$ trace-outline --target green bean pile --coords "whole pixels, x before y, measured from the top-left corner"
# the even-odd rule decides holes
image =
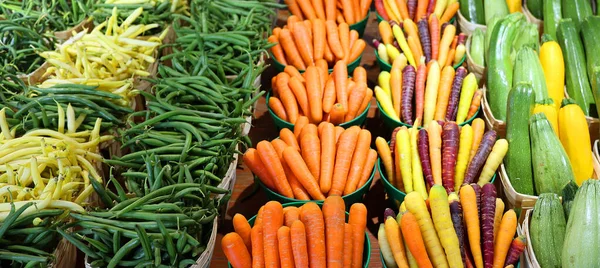
[[[106,21],[106,19],[112,15],[113,10],[116,6],[120,18],[126,18],[133,12],[140,7],[143,7],[144,11],[145,11],[142,16],[135,20],[134,24],[147,24],[168,22],[167,23],[172,22],[173,16],[175,14],[180,14],[189,15],[188,6],[185,0],[174,1],[172,0],[158,0],[160,1],[153,0],[139,1],[139,3],[130,3],[124,4],[117,0],[111,1],[98,1],[94,6],[95,10],[92,15],[96,23],[100,23]],[[177,2],[174,7],[173,2]]]

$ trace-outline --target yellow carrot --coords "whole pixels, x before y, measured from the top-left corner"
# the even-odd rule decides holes
[[[429,123],[433,120],[435,112],[437,97],[438,90],[440,79],[440,67],[438,63],[434,60],[431,64],[427,75],[427,79],[425,91],[424,115],[423,119],[424,127],[427,127]]]
[[[482,118],[477,118],[472,121],[473,134],[473,138],[470,155],[469,158],[469,163],[476,153],[482,138],[485,131],[485,124]]]
[[[517,220],[515,212],[511,209],[505,213],[502,219],[498,232],[496,241],[494,244],[494,255],[493,268],[500,268],[504,267],[504,262],[517,228]]]
[[[375,86],[375,92],[376,98],[383,110],[388,116],[397,121],[401,121],[397,114],[395,113],[390,95],[386,94],[384,90],[380,87],[379,86]]]
[[[390,147],[389,146],[385,139],[381,137],[377,137],[375,142],[377,149],[379,155],[384,166],[385,170],[386,177],[391,184],[394,185],[393,160],[391,153]]]
[[[430,201],[431,212],[435,228],[440,239],[440,242],[445,251],[449,266],[452,267],[463,267],[462,257],[458,237],[456,234],[453,223],[451,219],[447,191],[442,185],[434,185],[430,190],[430,196],[429,203]]]
[[[399,129],[396,135],[396,146],[395,150],[398,150],[400,158],[396,160],[396,164],[400,166],[401,173],[404,186],[406,193],[410,193],[414,190],[412,177],[411,150],[409,133],[407,128],[404,126]]]
[[[461,127],[460,133],[460,137],[459,148],[456,167],[455,174],[455,191],[458,192],[463,182],[466,169],[469,162],[469,157],[472,143],[473,135],[473,128],[469,125],[465,125]]]
[[[406,195],[405,200],[406,208],[416,217],[426,246],[427,252],[434,267],[448,267],[448,263],[437,233],[430,215],[426,204],[421,195],[416,192],[413,192]],[[449,225],[452,225],[451,221]]]
[[[496,241],[497,235],[504,211],[505,205],[501,198],[496,198],[496,207],[494,221],[494,237]]]
[[[489,155],[481,171],[478,183],[481,186],[489,182],[499,166],[502,163],[503,159],[507,152],[508,148],[508,143],[506,139],[498,139],[495,143],[490,154]]]
[[[401,54],[397,57],[396,57],[392,63],[392,69],[396,69],[403,70],[407,65],[407,59],[405,55],[403,54]]]
[[[429,149],[431,166],[432,168],[432,173],[435,184],[442,185],[442,175],[441,152],[442,143],[441,136],[441,128],[437,121],[432,121],[428,127]]]
[[[387,44],[385,45],[387,54],[390,61],[393,62],[402,55],[398,49],[391,44]]]
[[[419,131],[417,127],[414,127],[409,130],[410,134],[410,145],[412,161],[412,176],[414,192],[415,191],[419,192],[422,196],[424,200],[428,198],[427,190],[425,185],[421,163],[418,152],[417,143],[418,131]]]
[[[401,28],[397,25],[394,25],[392,28],[394,36],[398,42],[399,45],[406,57],[408,61],[412,66],[416,68],[417,67],[416,62],[410,49],[407,42],[403,32]]]
[[[405,248],[403,242],[399,226],[396,220],[392,217],[388,217],[385,221],[385,230],[387,239],[393,254],[394,259],[399,267],[404,268],[409,268],[406,256]]]
[[[464,78],[463,83],[461,90],[460,98],[458,106],[458,110],[456,120],[456,124],[460,124],[467,120],[468,111],[472,101],[474,94],[478,87],[476,78],[474,74],[470,73]]]
[[[437,0],[435,3],[434,14],[439,18],[441,18],[447,6],[448,2],[448,0]]]
[[[391,97],[391,92],[390,77],[391,77],[389,72],[385,71],[381,71],[379,74],[378,79],[378,85],[384,90],[387,95]]]
[[[386,5],[384,5],[390,19],[397,21],[401,20],[402,18],[400,14],[400,12],[396,3],[394,0],[384,0],[384,4],[388,4]]]

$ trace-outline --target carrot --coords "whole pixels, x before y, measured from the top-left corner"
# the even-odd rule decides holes
[[[440,126],[436,121],[432,121],[428,128],[429,148],[429,152],[431,161],[431,165],[434,183],[442,185],[442,156],[441,152],[442,146],[442,140],[441,138],[442,130]]]
[[[526,237],[524,235],[520,235],[512,241],[511,245],[508,251],[506,260],[505,261],[505,265],[515,265],[520,258],[521,255],[525,249],[527,245]]]
[[[336,23],[333,21],[328,20],[327,22],[326,20],[327,39],[331,52],[334,54],[337,59],[343,59],[345,54],[340,39],[340,35]]]
[[[323,200],[325,197],[320,191],[317,180],[313,177],[307,165],[298,151],[288,146],[283,153],[284,160],[288,163],[295,163],[289,166],[291,170],[294,175],[306,190],[313,199],[318,200]]]
[[[384,138],[380,137],[377,137],[375,142],[377,149],[377,151],[380,157],[382,162],[385,169],[385,175],[389,182],[393,185],[395,185],[394,182],[394,167],[391,150]]]
[[[335,125],[338,125],[344,122],[345,114],[345,112],[342,104],[338,103],[334,104],[332,109],[330,113],[330,122]]]
[[[440,238],[440,241],[445,251],[448,263],[452,267],[463,267],[462,256],[460,249],[458,237],[454,229],[453,223],[451,219],[448,200],[447,191],[443,185],[434,185],[430,191],[430,199],[429,199],[433,221],[436,229]]]
[[[293,198],[293,194],[290,186],[288,182],[282,165],[272,144],[267,141],[262,141],[257,144],[257,148],[258,154],[266,169],[269,175],[273,180],[275,187],[279,193],[287,197]]]
[[[308,32],[309,39],[312,41],[313,39],[312,28],[312,21],[310,20],[305,20],[301,22],[305,25],[306,29]],[[314,52],[312,50],[311,52],[312,54]],[[314,58],[314,54],[313,54],[313,58]]]
[[[313,7],[316,14],[316,17],[319,19],[325,20],[326,18],[325,11],[325,7],[323,1],[324,0],[312,0],[312,7]]]
[[[425,56],[425,62],[429,62],[432,58],[431,49],[432,51],[431,44],[431,37],[429,33],[428,24],[426,18],[422,18],[422,19],[418,21],[418,32],[424,56]],[[423,0],[419,3],[424,2]]]
[[[423,119],[424,99],[425,91],[426,65],[422,63],[418,67],[416,72],[415,93],[415,100],[416,110],[415,119]]]
[[[284,0],[285,3],[292,14],[298,17],[302,20],[303,20],[303,16],[299,6],[297,2],[297,0]]]
[[[299,116],[298,119],[295,124],[294,127],[293,133],[297,141],[298,140],[299,140],[301,134],[304,127],[309,124],[309,121],[307,117],[305,116]]]
[[[347,112],[343,121],[347,122],[353,119],[362,112],[360,109],[362,105],[367,94],[367,90],[366,83],[361,83],[352,90],[349,95],[348,108]]]
[[[422,167],[423,175],[428,187],[432,187],[435,183],[433,177],[431,162],[429,154],[429,140],[427,132],[425,129],[420,129],[418,135],[417,144],[418,152]]]
[[[461,95],[461,89],[463,85],[463,81],[467,74],[467,70],[463,67],[459,67],[456,71],[454,79],[452,86],[445,117],[446,121],[454,121],[457,119],[457,115],[459,103],[460,93]]]
[[[419,21],[424,18],[426,19],[428,5],[428,1],[426,1],[420,0],[422,1],[418,1],[416,11],[414,18],[415,21]]]
[[[473,131],[471,125],[465,125],[461,127],[460,133],[460,137],[458,154],[455,173],[455,190],[458,191],[463,183],[464,179],[465,172],[469,161],[469,155],[471,148],[473,135]]]
[[[319,180],[321,192],[325,194],[331,189],[331,185],[335,161],[336,148],[335,131],[334,125],[330,123],[326,123],[323,128],[323,131],[321,137],[321,161],[320,180]]]
[[[353,5],[352,1],[354,0],[342,0],[339,2],[341,2],[343,14],[344,19],[350,24],[352,24],[355,22],[353,9]]]
[[[437,106],[436,104],[434,119],[437,120],[444,120],[445,118],[449,100],[453,85],[453,81],[455,76],[455,72],[453,66],[447,66],[443,68],[441,76],[437,100]]]
[[[292,32],[293,32],[294,26],[297,22],[301,22],[304,20],[301,20],[298,16],[292,15],[288,17],[287,22],[287,28]]]
[[[318,182],[319,182],[321,146],[319,138],[316,134],[312,134],[305,135],[301,137],[301,147],[302,157],[306,163],[310,172],[313,176],[313,178]]]
[[[387,21],[391,19],[390,18],[385,8],[384,0],[375,0],[375,7],[377,12],[383,19],[383,21]]]
[[[416,67],[416,63],[418,59],[416,59],[413,55],[402,30],[400,26],[398,25],[393,25],[392,27],[392,31],[397,41],[399,46],[402,50],[408,61],[413,67]],[[395,59],[394,57],[391,58]]]
[[[338,25],[338,29],[340,41],[344,54],[344,56],[343,60],[347,62],[350,52],[350,32],[349,25],[346,23],[342,23]]]
[[[481,139],[481,143],[478,148],[476,153],[469,163],[465,176],[464,183],[472,183],[478,176],[485,162],[489,155],[492,150],[492,148],[496,141],[496,133],[493,129],[485,133]]]
[[[326,46],[327,39],[326,38],[326,29],[325,22],[321,19],[315,19],[312,23],[312,29],[313,39],[312,37],[313,45],[313,56],[315,61],[325,58],[324,57]]]
[[[470,248],[475,264],[476,268],[483,268],[483,262],[481,250],[480,239],[480,222],[478,212],[478,207],[477,194],[474,189],[471,185],[463,185],[459,193],[460,195],[460,200],[463,210],[464,221],[466,225],[468,237]]]
[[[345,207],[344,200],[339,196],[330,196],[324,201],[322,210],[325,224],[325,231],[327,251],[326,253],[327,259],[327,267],[343,267],[343,256],[344,236],[345,228],[344,230],[345,218]]]
[[[373,149],[369,149],[368,155],[363,168],[361,178],[357,188],[358,189],[364,186],[367,182],[373,173],[377,159],[377,153],[378,152]]]
[[[437,61],[433,61],[428,71],[426,84],[425,93],[424,114],[423,121],[425,128],[434,118],[434,114],[436,109],[436,105],[438,93],[438,89],[440,82],[440,68]]]
[[[409,14],[407,3],[407,1],[405,0],[397,0],[395,1],[399,12],[400,17],[398,19],[401,21],[405,20],[403,19],[411,18]]]
[[[477,118],[472,121],[473,134],[473,138],[470,152],[469,161],[470,162],[472,158],[473,158],[477,151],[482,138],[485,130],[485,124],[482,118]]]
[[[290,232],[290,228],[287,226],[282,226],[278,229],[277,234],[280,261],[281,265],[280,267],[285,268],[291,268],[295,267],[292,249],[291,239]]]
[[[336,155],[333,175],[332,182],[332,186],[329,192],[329,195],[342,195],[343,191],[344,191],[351,165],[351,161],[354,153],[359,136],[360,128],[354,125],[342,133],[337,144]]]
[[[408,36],[412,38],[415,43],[416,52],[418,52],[418,55],[423,55],[423,50],[418,31],[418,27],[417,26],[413,20],[408,18],[404,20],[403,25],[404,30],[408,35]],[[420,56],[415,56],[415,61],[420,61]]]
[[[435,60],[438,60],[439,55],[440,37],[440,26],[437,16],[436,16],[432,14],[429,18],[429,30],[431,37],[431,58]]]
[[[348,80],[347,82],[348,73],[346,64],[342,60],[335,63],[333,74],[335,86],[337,100],[342,106],[344,112],[348,111],[348,94],[347,96]]]
[[[434,9],[434,14],[439,18],[443,15],[443,11],[446,9],[447,3],[450,1],[446,0],[437,0]]]
[[[341,11],[337,13],[336,20],[337,24],[345,23],[347,22],[344,17],[342,13],[341,12]]]
[[[296,177],[292,172],[288,164],[283,158],[283,152],[285,148],[289,147],[285,142],[280,139],[276,139],[271,142],[276,151],[281,162],[287,178],[293,193],[295,199],[302,200],[310,200],[310,197],[304,188],[300,183]]]
[[[280,132],[280,139],[284,141],[287,145],[292,147],[297,150],[300,150],[297,140],[292,131],[286,128],[283,128]]]
[[[264,205],[260,207],[258,211],[254,225],[255,226],[259,225],[262,226],[264,210]]]
[[[452,42],[455,35],[456,29],[454,25],[447,25],[443,32],[442,38],[439,45],[439,62],[441,65],[446,63],[448,58],[448,53],[450,49],[450,46]],[[441,20],[440,23],[442,23]]]
[[[318,68],[313,66],[309,66],[305,72],[306,80],[306,92],[308,95],[307,111],[304,113],[308,115],[311,122],[317,123],[322,121],[322,113],[323,115],[322,103],[321,88],[320,83],[319,72]]]
[[[257,220],[251,230],[252,255],[252,267],[264,267],[265,265],[264,255],[263,234],[263,229],[262,222],[258,224],[258,220]]]
[[[349,34],[350,38],[349,36],[350,41],[349,46],[351,48],[353,47],[357,40],[359,40],[359,35],[357,31],[353,30],[351,30]]]
[[[297,48],[291,33],[289,29],[282,29],[279,35],[279,44],[281,45],[286,56],[287,62],[297,68],[302,70],[306,68],[306,66]],[[302,2],[304,1],[299,1]]]
[[[366,47],[366,43],[364,40],[360,39],[356,41],[351,48],[349,53],[350,53],[349,57],[346,62],[348,64],[352,63],[360,57]]]
[[[403,243],[402,234],[399,227],[397,221],[392,217],[388,217],[385,221],[385,229],[387,240],[392,251],[393,256],[396,263],[398,267],[405,268],[409,268],[405,250]]]
[[[459,4],[458,2],[454,2],[447,7],[442,16],[440,20],[441,23],[449,22],[451,18],[455,15],[459,8]]]
[[[350,207],[348,223],[353,227],[353,243],[352,266],[350,267],[356,268],[363,267],[363,255],[365,234],[367,214],[367,209],[364,204],[360,203],[355,203]]]
[[[305,0],[298,0],[297,3],[300,8],[306,19],[311,20],[317,18],[316,12],[311,3],[311,1]]]
[[[289,87],[293,93],[304,115],[305,114],[309,114],[309,111],[307,95],[307,90],[304,86],[304,85],[300,80],[295,77],[291,77],[289,83]]]
[[[360,21],[362,19],[361,14],[362,13],[360,9],[360,0],[353,0],[353,5],[354,23],[356,23]]]
[[[267,42],[271,43],[275,44],[275,45],[271,47],[271,52],[277,61],[281,63],[283,65],[287,65],[288,64],[285,58],[285,57],[282,46],[279,44],[279,40],[278,39],[275,35],[270,35]]]
[[[222,239],[221,242],[222,249],[226,256],[229,261],[234,268],[242,268],[251,267],[252,263],[251,256],[246,247],[242,238],[237,233],[234,232],[226,234]]]
[[[407,212],[402,215],[402,218],[400,224],[401,231],[408,248],[410,249],[410,252],[415,259],[419,267],[433,267],[427,253],[425,246],[417,220],[415,216],[411,212]]]
[[[285,109],[288,118],[288,122],[295,123],[298,117],[298,105],[294,94],[288,85],[290,79],[288,73],[279,73],[277,81],[277,86],[280,98],[281,101]]]
[[[496,198],[496,206],[494,218],[494,243],[496,243],[498,237],[497,234],[500,228],[499,228],[501,223],[504,212],[504,210],[505,206],[501,198]]]
[[[436,4],[436,0],[428,0],[428,5],[426,14],[428,18],[434,11],[435,5]]]
[[[407,0],[407,7],[409,15],[408,19],[415,19],[415,17],[417,10],[417,0]]]
[[[410,50],[414,56],[413,56],[416,62],[420,61],[422,54],[413,36],[408,36],[406,40],[407,44],[408,42],[408,48],[409,46]]]
[[[465,249],[465,245],[466,239],[464,224],[462,207],[458,198],[457,194],[454,192],[448,195],[449,206],[451,217],[455,232],[458,238],[459,245],[462,261],[464,264],[468,258],[467,253]],[[456,191],[457,193],[459,189],[457,187]]]
[[[393,37],[392,29],[388,21],[381,21],[378,25],[379,32],[383,43],[386,44],[392,44],[394,40],[394,35]]]
[[[448,193],[453,192],[455,185],[454,181],[455,179],[455,170],[457,159],[458,150],[459,144],[459,129],[457,124],[453,122],[446,122],[443,127],[442,136],[442,144],[443,148],[442,153],[442,181],[443,185]]]
[[[283,224],[283,210],[282,205],[278,202],[274,201],[270,201],[265,204],[263,214],[263,240],[265,259],[265,267],[279,267],[280,265],[278,245],[277,234],[278,230]]]
[[[316,203],[310,202],[303,205],[300,216],[302,223],[309,228],[305,228],[306,234],[306,244],[308,247],[308,259],[311,267],[326,267],[327,260],[326,256],[325,227],[324,219],[321,210]]]
[[[477,90],[474,94],[472,100],[468,113],[466,118],[470,118],[473,117],[478,110],[481,104],[481,99],[483,95],[483,91],[481,90]]]
[[[325,0],[324,3],[325,8],[326,20],[330,20],[335,21],[335,20],[337,16],[336,2],[338,1],[331,1]]]
[[[481,196],[481,229],[483,241],[482,242],[482,247],[484,259],[484,267],[492,267],[494,262],[494,219],[496,199],[496,190],[493,184],[488,183],[482,187]],[[502,261],[504,261],[505,256],[503,256]],[[514,232],[512,237],[514,236]]]
[[[455,55],[456,51],[455,48],[451,48],[448,53],[447,59],[445,65],[446,66],[453,66],[453,63],[452,65]]]
[[[347,223],[344,223],[344,228],[343,255],[343,266],[341,267],[351,267],[352,262],[353,242],[353,229],[351,225]]]
[[[259,156],[257,150],[253,148],[249,148],[243,156],[243,160],[245,164],[249,167],[253,174],[257,176],[267,187],[274,190],[276,189],[273,180]]]
[[[366,96],[365,97],[362,102],[360,107],[357,113],[357,117],[359,116],[367,110],[367,108],[371,102],[374,93],[372,92],[374,91],[369,88],[367,88]]]
[[[303,84],[305,81],[304,76],[298,71],[299,70],[290,65],[289,65],[284,68],[284,72],[288,74],[290,78],[294,77],[301,81]]]
[[[357,189],[363,174],[363,169],[367,160],[365,156],[369,154],[371,139],[371,133],[367,130],[361,130],[358,136],[358,139],[354,154],[353,153],[352,160],[350,166],[350,170],[348,176],[345,186],[343,194],[346,195],[353,193]]]
[[[511,243],[516,232],[517,224],[517,219],[514,210],[510,209],[504,215],[501,222],[500,227],[494,249],[494,255],[493,268],[499,268],[504,267],[506,257],[511,245]]]
[[[415,68],[411,65],[409,65],[404,68],[402,75],[402,87],[401,108],[401,112],[403,121],[409,125],[413,125],[413,116],[412,112],[413,108],[412,108],[414,88],[415,88],[416,72]]]
[[[251,227],[248,222],[246,218],[242,215],[238,213],[236,213],[233,218],[232,221],[235,232],[240,235],[248,251],[251,252],[252,248],[251,241]]]
[[[297,207],[285,207],[284,209],[283,207],[284,219],[284,225],[290,227],[291,227],[294,222],[298,220],[299,220],[300,211],[299,210]]]
[[[323,95],[323,100],[322,107],[324,112],[327,113],[331,112],[332,107],[335,103],[336,99],[336,92],[334,79],[331,75],[331,77],[329,77],[325,85],[325,87]]]
[[[367,16],[369,8],[370,8],[372,1],[373,0],[361,0],[360,2],[360,6],[361,16],[358,18],[364,18]]]
[[[314,65],[313,45],[312,44],[310,35],[308,30],[309,28],[303,23],[299,22],[294,25],[294,29],[292,33],[294,38],[295,43],[299,53],[303,61],[306,66],[310,66]],[[306,1],[300,1],[303,2],[308,2]]]
[[[406,194],[414,191],[412,175],[412,164],[410,140],[410,136],[408,130],[405,126],[402,126],[396,135],[395,153],[396,165],[395,175],[397,176],[396,181],[402,180]]]
[[[355,69],[354,68],[353,76],[353,80],[358,84],[363,84],[361,83],[367,84],[367,73],[365,69],[361,66],[360,66]]]

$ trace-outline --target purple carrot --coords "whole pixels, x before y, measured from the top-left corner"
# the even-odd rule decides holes
[[[397,127],[393,130],[390,141],[390,145],[391,155],[393,156],[395,152],[396,137],[397,133],[400,129],[402,127]]]
[[[407,7],[410,19],[414,20],[415,12],[416,14],[417,4],[417,0],[407,0]]]
[[[452,86],[451,92],[448,103],[445,120],[449,121],[455,121],[457,113],[461,90],[463,81],[467,74],[467,70],[461,66],[456,71]]]
[[[374,39],[373,38],[372,43],[375,48],[378,48],[381,43],[382,42],[376,39]]]
[[[441,27],[441,32],[439,33],[443,33],[445,29],[446,26],[451,25],[447,22],[446,22],[442,24]]]
[[[425,56],[426,60],[425,62],[428,63],[431,59],[431,38],[429,32],[429,26],[427,20],[424,18],[418,21],[418,28],[420,39]]]
[[[384,212],[384,220],[385,220],[389,217],[393,217],[395,220],[396,216],[396,213],[390,208],[386,208]]]
[[[416,72],[415,68],[411,65],[407,65],[403,70],[402,79],[402,92],[401,97],[402,95],[401,106],[401,114],[404,122],[410,125],[413,125],[413,118],[412,105],[413,101],[416,78]]]
[[[431,164],[430,160],[429,149],[429,143],[428,134],[425,129],[420,129],[418,134],[417,147],[419,155],[421,161],[422,169],[425,181],[430,188],[435,184],[433,177]]]
[[[460,33],[458,36],[457,44],[462,44],[464,45],[466,41],[467,36],[463,33]]]
[[[486,268],[493,268],[494,250],[494,223],[496,204],[496,190],[494,185],[490,183],[486,183],[482,188],[481,199],[481,228],[482,246],[484,266]]]
[[[434,11],[436,0],[429,0],[429,1],[426,14],[427,14],[427,15],[428,20],[430,16]]]
[[[460,203],[457,198],[450,201],[449,206],[451,215],[451,219],[456,233],[459,241],[459,246],[460,246],[463,262],[464,264],[466,259],[465,242],[468,246],[468,241],[465,233],[465,229],[463,224],[463,220],[462,207]]]
[[[479,176],[480,172],[496,141],[497,133],[493,130],[488,130],[484,135],[481,140],[480,145],[476,153],[468,165],[467,170],[465,174],[464,183],[470,184]]]
[[[402,51],[397,41],[395,39],[393,43],[392,43],[394,47],[400,51]]]
[[[481,215],[481,186],[475,183],[473,183],[469,185],[471,185],[475,193],[476,198],[476,202],[478,210],[478,215],[480,219]]]
[[[455,184],[454,181],[455,170],[457,158],[459,143],[459,129],[457,124],[453,122],[446,122],[442,129],[442,184],[446,189],[449,194],[454,191]]]
[[[443,128],[443,127],[446,122],[441,120],[437,120],[437,121],[441,128]]]
[[[509,265],[515,265],[518,260],[525,249],[527,245],[526,237],[523,235],[516,237],[512,242],[511,245],[507,254],[507,257],[505,261],[504,266],[505,267]]]

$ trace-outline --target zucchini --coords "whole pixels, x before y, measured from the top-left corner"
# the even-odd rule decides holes
[[[460,0],[460,12],[466,19],[472,23],[479,24],[485,24],[485,18],[483,0]]]
[[[485,48],[484,52],[485,62],[489,62],[489,53],[490,43],[493,31],[495,27],[502,18],[498,16],[494,16],[494,17],[486,22],[486,26],[485,39]]]
[[[574,181],[574,174],[571,165],[564,149],[546,117],[543,113],[538,113],[531,116],[530,121],[531,152],[532,158],[535,190],[538,195],[544,193],[553,193],[560,194],[564,186],[570,181]]]
[[[545,34],[549,34],[553,40],[556,40],[556,30],[558,23],[562,17],[562,13],[561,0],[543,0],[543,15],[544,19],[543,24],[543,29]]]
[[[564,211],[565,219],[568,220],[574,199],[579,187],[578,186],[574,181],[570,181],[563,189],[562,192],[562,198]]]
[[[534,106],[534,94],[533,89],[530,83],[520,82],[509,92],[507,107],[506,134],[506,138],[509,143],[509,147],[505,159],[506,172],[514,189],[520,194],[534,195],[532,164],[528,119]]]
[[[600,51],[600,17],[591,16],[586,18],[581,25],[581,34],[586,55],[587,71],[590,84],[594,84],[595,78],[593,67],[600,67],[600,56],[598,52]]]
[[[483,31],[479,28],[477,28],[473,33],[471,38],[470,47],[470,53],[471,57],[476,64],[483,66],[485,66],[484,54],[485,38]]]
[[[572,19],[575,25],[576,31],[579,32],[581,24],[585,18],[593,15],[590,0],[562,0],[562,14],[563,18]]]
[[[519,12],[515,12],[500,20],[494,28],[490,38],[487,64],[489,69],[494,71],[487,71],[487,81],[489,96],[490,108],[495,118],[504,121],[506,118],[506,105],[509,92],[512,86],[513,74],[513,64],[510,59],[511,49],[519,29],[525,20],[524,15]]]
[[[504,18],[508,15],[510,14],[506,0],[486,0],[485,3],[485,19],[486,25],[489,20],[495,16],[499,16],[500,18]]]
[[[570,19],[563,19],[558,23],[557,34],[557,38],[563,52],[565,63],[566,85],[569,97],[574,99],[577,104],[581,107],[586,116],[590,116],[590,109],[595,109],[595,107],[590,107],[596,104],[595,103],[590,86],[586,69],[586,60],[584,56],[583,46],[577,30],[574,21]]]
[[[586,180],[576,194],[567,224],[562,253],[562,268],[598,267],[600,263],[600,227],[600,181],[596,180]]]
[[[526,0],[526,5],[531,14],[538,19],[542,20],[543,18],[544,20],[543,13],[543,0]]]
[[[532,247],[540,267],[561,268],[561,256],[565,233],[566,225],[563,208],[557,194],[545,193],[540,195],[535,204],[530,225],[530,235]]]
[[[530,82],[534,92],[536,102],[540,102],[549,97],[544,74],[544,73],[538,56],[534,50],[528,46],[524,46],[521,50],[518,51],[516,59],[514,63],[513,83],[513,87],[520,82]]]
[[[539,40],[539,31],[537,25],[530,23],[525,23],[523,27],[521,27],[517,36],[519,37],[514,41],[513,48],[513,53],[517,54],[516,53],[524,47],[527,46],[531,48],[537,52],[539,52],[540,43]]]

